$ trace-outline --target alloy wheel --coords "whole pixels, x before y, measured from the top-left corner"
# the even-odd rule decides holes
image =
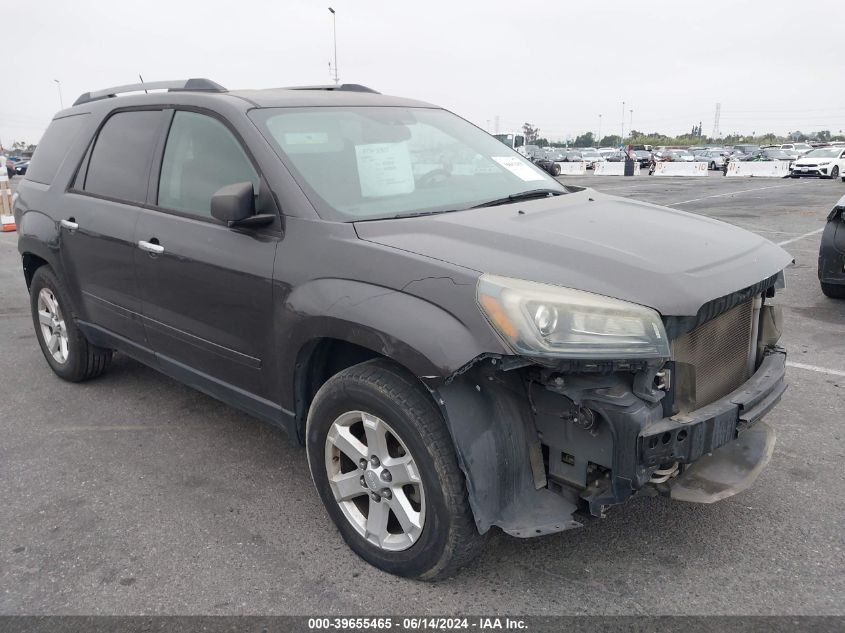
[[[48,351],[57,363],[64,364],[68,358],[68,336],[66,324],[56,297],[50,288],[45,287],[40,290],[37,301],[38,317],[42,336]]]
[[[346,518],[359,534],[372,544],[386,551],[401,551],[410,548],[419,538],[423,530],[426,511],[425,493],[416,461],[398,434],[382,419],[363,411],[349,411],[339,416],[332,424],[326,436],[325,451],[325,463],[329,484],[335,499]]]

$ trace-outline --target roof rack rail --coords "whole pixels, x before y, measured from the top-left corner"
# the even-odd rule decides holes
[[[73,102],[74,106],[103,99],[115,97],[120,94],[125,93],[152,90],[184,91],[219,92],[227,92],[224,87],[208,79],[202,78],[191,78],[186,80],[147,82],[120,86],[84,93]]]
[[[337,85],[331,84],[329,85],[297,86],[293,86],[285,87],[285,89],[292,90],[316,90],[339,91],[362,92],[380,94],[379,92],[366,86],[358,84],[339,84]]]

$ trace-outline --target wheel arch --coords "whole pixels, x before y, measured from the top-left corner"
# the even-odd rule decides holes
[[[299,431],[307,416],[310,399],[325,379],[353,364],[380,357],[392,360],[422,382],[429,392],[473,359],[484,353],[502,352],[488,326],[481,332],[441,306],[406,292],[351,280],[319,279],[298,287],[286,297],[285,312],[296,317],[279,328],[283,336],[279,341],[279,383],[284,393],[283,406],[294,411]],[[430,282],[440,284],[437,290],[451,291],[454,284],[449,278]],[[482,320],[474,303],[470,307],[474,317]]]
[[[22,255],[22,266],[26,285],[28,290],[31,288],[31,284],[36,271],[43,266],[51,266],[47,260],[40,256],[31,252],[24,252]]]

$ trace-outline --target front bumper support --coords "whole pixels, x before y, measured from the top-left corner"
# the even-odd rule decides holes
[[[690,466],[678,477],[667,482],[670,497],[675,500],[699,503],[713,503],[737,494],[750,487],[768,463],[774,449],[776,434],[773,428],[764,422],[759,422],[738,437]]]
[[[769,347],[756,373],[738,390],[683,417],[664,418],[662,403],[648,403],[633,394],[631,381],[619,373],[595,375],[574,374],[564,377],[561,385],[549,384],[530,390],[530,379],[518,370],[503,371],[495,358],[482,359],[435,391],[455,444],[459,463],[466,477],[469,500],[480,533],[495,525],[514,536],[535,536],[581,526],[576,513],[584,509],[594,516],[602,516],[607,506],[621,503],[648,484],[653,472],[667,462],[690,464],[734,441],[750,430],[777,403],[785,390],[785,351]],[[543,460],[552,475],[582,476],[591,464],[597,464],[609,474],[587,486],[566,479],[546,482]],[[591,430],[578,429],[565,414],[574,407],[593,410],[599,425]],[[561,467],[561,452],[575,459]],[[739,491],[737,484],[724,488]]]

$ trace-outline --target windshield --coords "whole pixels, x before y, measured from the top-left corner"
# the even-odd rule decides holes
[[[581,150],[581,152],[580,152],[582,156],[593,157],[600,157],[601,155],[598,151],[594,150]]]
[[[839,153],[842,150],[835,148],[824,148],[813,150],[804,155],[806,157],[831,158],[838,157]]]
[[[313,108],[268,108],[252,110],[250,115],[304,190],[322,218],[344,221],[354,221],[461,210],[486,202],[538,189],[567,193],[563,186],[529,161],[494,138],[456,115],[440,109],[393,107],[317,107]]]

